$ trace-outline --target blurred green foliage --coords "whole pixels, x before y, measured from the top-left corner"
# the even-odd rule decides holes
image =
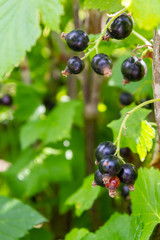
[[[0,194],[0,240],[35,240],[40,239],[51,240],[55,239],[80,240],[126,239],[128,240],[149,239],[156,225],[160,222],[159,204],[159,170],[140,168],[135,192],[130,195],[133,209],[131,216],[125,213],[130,213],[130,201],[118,196],[113,200],[109,198],[106,190],[99,187],[91,188],[94,174],[88,174],[88,169],[90,165],[86,156],[90,145],[86,143],[87,132],[85,115],[86,103],[85,94],[86,88],[90,89],[94,79],[101,84],[100,89],[95,92],[99,94],[96,122],[93,128],[95,134],[94,139],[88,136],[89,143],[94,142],[94,146],[105,140],[115,141],[121,124],[125,114],[137,104],[153,97],[152,82],[152,59],[145,59],[147,66],[147,74],[143,80],[123,86],[122,82],[121,65],[126,58],[130,56],[138,44],[142,45],[143,41],[132,34],[128,38],[119,41],[113,39],[108,42],[102,41],[98,47],[98,51],[109,55],[113,62],[113,74],[109,79],[93,74],[89,63],[95,54],[94,50],[85,61],[85,70],[82,74],[65,78],[61,76],[61,71],[65,68],[67,60],[74,54],[60,38],[61,31],[69,32],[77,23],[75,10],[78,6],[79,14],[79,20],[81,28],[89,32],[90,42],[94,42],[99,36],[96,26],[98,21],[103,26],[107,18],[106,13],[112,14],[128,5],[129,1],[103,1],[87,0],[83,1],[69,0],[20,0],[0,0],[0,26],[1,32],[0,43],[0,97],[9,94],[13,99],[12,106],[0,106]],[[153,28],[158,26],[160,19],[160,6],[158,0],[150,1],[132,1],[128,10],[133,12],[134,24],[134,29],[150,41],[153,37]],[[145,162],[141,164],[137,151],[137,141],[141,131],[141,120],[153,121],[153,110],[143,108],[134,113],[128,121],[126,127],[126,135],[122,136],[121,147],[129,147],[132,151],[126,160],[139,166],[148,167],[154,152],[154,147],[148,155]],[[120,93],[127,91],[134,95],[134,103],[128,107],[121,106],[119,99]],[[93,26],[95,31],[91,33],[88,23]],[[137,57],[142,54],[143,49],[136,52]],[[92,168],[95,160],[92,151],[91,155],[93,159]],[[34,227],[41,222],[40,229]],[[90,21],[92,13],[95,19]],[[25,204],[32,206],[34,210]],[[94,46],[91,44],[88,49]]]

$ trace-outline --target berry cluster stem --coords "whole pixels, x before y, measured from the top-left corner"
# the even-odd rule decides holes
[[[122,123],[119,131],[118,136],[115,143],[117,143],[117,149],[115,155],[117,155],[117,157],[121,158],[120,153],[120,145],[121,137],[123,129],[125,129],[125,126],[128,119],[133,113],[142,107],[151,103],[157,102],[160,101],[160,98],[156,99],[154,99],[146,101],[140,104],[128,112],[127,112],[125,117]]]
[[[121,10],[112,16],[111,20],[106,24],[99,37],[96,42],[96,43],[93,48],[89,49],[89,51],[80,59],[83,60],[85,59],[90,55],[91,51],[92,53],[95,49],[98,54],[98,47],[100,43],[101,42],[103,37],[106,32],[107,28],[109,28],[112,22],[120,15],[127,10],[125,9],[127,8],[125,8]]]

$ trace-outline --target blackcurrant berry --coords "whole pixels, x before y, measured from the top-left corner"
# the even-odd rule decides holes
[[[109,176],[114,176],[118,175],[119,171],[120,172],[122,164],[122,162],[118,157],[114,156],[107,156],[101,160],[99,164],[99,169],[102,174],[109,174]]]
[[[77,74],[81,72],[84,68],[84,61],[82,61],[79,57],[75,56],[73,57],[72,57],[68,60],[66,69],[63,71],[62,70],[62,75],[65,76],[72,74]]]
[[[10,106],[12,105],[12,97],[8,94],[4,95],[0,100],[0,103],[1,105]]]
[[[93,58],[91,62],[91,65],[93,69],[97,74],[107,76],[105,77],[110,77],[112,73],[112,63],[110,58],[105,54],[101,53],[102,54],[96,54]]]
[[[123,158],[128,158],[131,154],[131,150],[128,148],[121,148],[120,150],[120,154],[122,157]]]
[[[123,185],[122,190],[121,188],[121,193],[122,197],[127,198],[129,195],[129,189],[127,185]]]
[[[88,36],[84,31],[80,30],[74,30],[72,31],[65,36],[65,41],[66,39],[67,44],[72,50],[80,52],[81,51],[85,50],[88,46],[89,40]]]
[[[134,100],[133,95],[128,92],[125,92],[121,93],[121,94],[119,99],[121,104],[126,105],[130,105]]]
[[[108,155],[112,155],[114,154],[116,150],[116,146],[111,142],[109,141],[105,141],[107,142],[103,142],[99,144],[95,152],[95,156],[98,162],[102,159]]]
[[[95,181],[97,185],[104,187],[105,185],[103,181],[103,175],[100,173],[99,168],[95,173],[94,177],[94,181]]]
[[[128,185],[133,185],[135,182],[138,176],[138,173],[136,168],[133,164],[125,163],[127,164],[123,164],[120,172],[118,175],[119,179],[120,177],[121,182],[122,182]]]
[[[112,188],[116,188],[117,189],[120,185],[120,180],[117,176],[113,176],[115,177],[110,178],[109,182],[105,184],[105,187],[108,189]]]
[[[140,59],[139,59],[136,57],[130,57],[128,58],[123,62],[121,67],[121,71],[123,75],[125,80],[133,81],[134,83],[134,81],[138,81],[142,79],[145,75],[147,71],[147,67],[144,61]]]
[[[110,38],[119,39],[123,39],[129,36],[132,31],[133,27],[133,23],[131,17],[129,16],[125,13],[122,14],[115,19],[111,24],[109,29],[107,29],[107,34],[108,34]],[[108,22],[110,19],[109,17]]]

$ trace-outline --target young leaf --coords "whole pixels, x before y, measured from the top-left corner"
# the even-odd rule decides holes
[[[142,121],[141,124],[141,130],[140,135],[137,142],[137,153],[139,154],[141,162],[142,161],[144,161],[147,154],[147,150],[148,152],[152,149],[153,143],[152,139],[156,138],[155,137],[155,129],[151,126],[149,122],[145,121]]]
[[[141,108],[133,113],[128,119],[126,123],[126,127],[125,132],[123,129],[123,133],[121,137],[121,147],[128,147],[135,153],[137,153],[137,140],[139,136],[139,134],[141,130],[141,121],[146,118],[146,117],[149,113],[151,111],[143,108]],[[113,132],[114,137],[114,141],[116,140],[119,132],[120,127],[124,118],[124,115],[129,111],[134,108],[134,106],[130,106],[122,109],[121,114],[122,117],[118,120],[115,120],[108,124],[107,126],[111,128]]]
[[[46,219],[41,215],[30,207],[24,204],[18,200],[0,196],[0,204],[1,208],[0,215],[0,239],[7,240],[15,240],[18,238],[22,237],[26,234],[28,230],[33,228],[34,226],[46,221]]]
[[[20,60],[24,57],[26,51],[29,51],[36,41],[40,35],[41,31],[39,25],[39,20],[38,11],[41,10],[43,20],[47,26],[57,31],[60,18],[63,12],[62,6],[59,0],[27,0],[0,0],[0,30],[1,34],[0,39],[1,44],[0,47],[0,79],[16,65],[19,64]]]
[[[93,203],[98,196],[100,192],[100,188],[101,187],[97,186],[93,188],[92,187],[92,182],[94,179],[93,174],[92,174],[85,179],[83,184],[81,188],[79,189],[72,195],[67,199],[66,204],[70,205],[74,205],[76,211],[75,211],[77,216],[79,216],[86,210],[90,209],[93,204]]]
[[[144,223],[144,228],[143,233],[140,239],[141,240],[148,240],[153,230],[158,223],[160,223],[160,203],[159,205],[160,193],[159,189],[160,187],[160,171],[156,169],[152,168],[151,169],[141,168],[138,173],[139,175],[137,180],[135,184],[135,190],[131,195],[132,207],[132,211],[134,215],[138,215],[140,214]]]

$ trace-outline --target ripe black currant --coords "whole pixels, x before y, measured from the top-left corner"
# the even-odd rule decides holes
[[[120,172],[122,164],[122,162],[118,157],[114,156],[107,156],[101,160],[99,164],[99,169],[102,174],[109,174],[109,176],[115,176]]]
[[[110,38],[119,39],[123,39],[129,36],[132,31],[133,27],[133,23],[131,17],[129,16],[125,13],[122,14],[115,19],[111,24],[109,29],[107,29],[107,34],[108,34]],[[110,19],[109,17],[108,22]]]
[[[79,57],[75,56],[73,57],[72,57],[68,60],[66,69],[63,71],[62,70],[62,75],[65,76],[72,74],[77,74],[81,72],[84,68],[84,61],[82,61]]]
[[[107,76],[105,77],[110,77],[112,73],[112,64],[111,60],[106,54],[100,53],[101,54],[96,54],[93,58],[91,62],[91,65],[93,69],[97,74]]]
[[[133,185],[138,176],[138,173],[136,168],[133,164],[125,163],[127,164],[123,164],[120,172],[118,175],[119,179],[120,177],[121,182],[122,182],[128,185]]]
[[[128,148],[121,148],[120,150],[120,154],[122,157],[123,158],[128,158],[131,154],[131,150]]]
[[[145,75],[147,71],[147,67],[145,63],[142,59],[138,59],[137,57],[130,57],[128,58],[123,62],[121,67],[121,71],[123,75],[125,80],[131,81],[135,82],[133,81],[138,81],[142,79]]]
[[[84,31],[80,30],[74,30],[72,31],[65,36],[65,41],[66,39],[67,44],[72,50],[80,52],[81,51],[85,50],[88,46],[89,40],[88,36]]]
[[[112,155],[114,154],[116,150],[116,146],[111,142],[109,141],[105,141],[107,142],[103,142],[99,144],[95,152],[95,156],[98,162],[102,159],[108,155]]]
[[[100,172],[99,169],[95,172],[94,179],[95,183],[100,186],[104,187],[105,185],[103,181],[103,176]]]
[[[121,94],[119,99],[121,104],[126,105],[130,105],[134,100],[133,95],[128,92],[125,92],[121,93]]]
[[[127,185],[123,185],[122,190],[121,188],[121,193],[122,197],[127,198],[129,197],[129,189]]]
[[[0,103],[1,105],[10,106],[12,105],[12,97],[8,94],[4,95],[0,100]]]

